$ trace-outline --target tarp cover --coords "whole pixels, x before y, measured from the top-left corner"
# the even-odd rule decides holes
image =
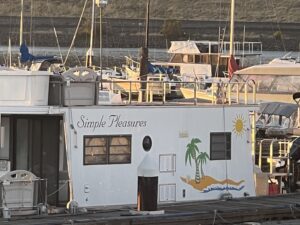
[[[284,116],[288,118],[289,117],[294,113],[297,111],[298,107],[296,104],[285,103],[277,102],[272,102],[268,103],[263,103],[260,105],[260,109],[259,112],[263,114],[274,115]]]
[[[266,64],[258,65],[246,68],[235,72],[234,74],[239,75],[266,75],[285,76],[300,76],[300,63],[295,63],[297,64]]]

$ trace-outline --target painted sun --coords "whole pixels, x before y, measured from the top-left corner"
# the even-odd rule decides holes
[[[245,122],[246,122],[242,115],[237,115],[233,122],[234,126],[233,127],[233,132],[238,136],[242,136],[244,133],[246,129],[245,128]]]

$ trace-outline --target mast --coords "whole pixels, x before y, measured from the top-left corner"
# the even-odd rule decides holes
[[[228,68],[228,77],[231,78],[234,72],[239,68],[236,61],[234,57],[234,31],[235,13],[235,0],[231,0],[231,11],[230,28],[230,49],[229,53]]]
[[[146,21],[145,26],[146,24],[145,36],[145,40],[144,47],[141,47],[140,52],[140,76],[142,95],[142,100],[145,99],[146,99],[146,91],[147,83],[146,85],[148,70],[148,54],[149,36],[149,25],[150,7],[150,0],[147,0],[146,17]]]
[[[90,66],[91,68],[92,64],[92,60],[93,56],[92,58],[93,52],[93,41],[94,29],[94,25],[95,9],[95,0],[93,0],[92,5],[92,13],[91,28],[90,41],[90,45],[87,55],[87,59],[88,59],[86,63],[86,66]]]
[[[145,48],[148,48],[149,42],[149,24],[150,8],[150,0],[147,1],[146,16],[146,24],[145,39]]]
[[[99,36],[100,50],[99,54],[100,58],[100,78],[101,82],[100,85],[100,89],[103,90],[102,75],[103,75],[102,66],[103,68],[102,53],[103,42],[102,33],[102,21],[103,7],[108,4],[107,0],[96,0],[96,3],[99,8],[99,31],[100,35]]]
[[[230,27],[230,53],[229,51],[230,56],[233,56],[234,54],[234,26],[235,20],[234,22],[235,18],[235,0],[231,0],[231,10]]]
[[[20,32],[19,36],[20,34],[19,41],[20,41],[19,44],[21,46],[23,42],[23,16],[24,4],[24,0],[21,0],[21,6],[20,21]]]

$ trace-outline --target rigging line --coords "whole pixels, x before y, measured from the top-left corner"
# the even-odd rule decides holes
[[[54,21],[52,16],[51,15],[50,20],[51,24],[53,28],[54,34],[56,41],[56,42],[61,59],[62,64],[63,62],[63,58],[59,42],[57,33],[56,29],[54,25]],[[46,4],[47,6],[47,12],[48,14],[50,10],[49,1],[50,0],[47,0]]]
[[[82,10],[80,18],[76,28],[75,33],[73,37],[72,42],[69,49],[68,50],[65,60],[63,63],[63,65],[65,65],[67,61],[71,50],[74,44],[78,30],[79,30],[79,27],[81,23],[83,16],[87,3],[88,0],[85,0],[84,6]]]
[[[54,32],[56,40],[58,47],[59,52],[61,60],[61,63],[63,63],[63,57],[60,46],[57,34],[55,27],[53,27]]]
[[[219,30],[221,26],[222,12],[222,0],[219,0]],[[220,37],[219,35],[219,39],[220,41]]]
[[[276,8],[273,0],[270,0],[273,8],[273,10],[275,14],[277,27],[279,31],[281,36],[280,35],[281,42],[285,52],[286,52],[286,47],[284,42],[284,38],[281,28],[279,24],[279,20],[278,16],[276,12]]]
[[[266,11],[267,10],[269,9],[269,5],[268,0],[265,0]],[[272,33],[274,34],[275,32],[272,20],[270,24],[271,25]],[[274,35],[273,35],[272,35],[274,39],[275,40],[275,44],[278,50],[279,46],[277,44],[277,42],[275,38],[274,37]]]
[[[32,33],[33,19],[33,0],[31,0],[30,13],[30,28],[29,35],[30,33],[29,38],[29,46],[31,46],[32,42]]]

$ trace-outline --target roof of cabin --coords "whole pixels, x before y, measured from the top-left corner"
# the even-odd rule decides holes
[[[300,64],[261,64],[263,65],[258,65],[246,68],[235,72],[236,75],[265,75],[284,76],[300,76]]]
[[[168,51],[168,53],[175,54],[200,54],[202,53],[199,48],[200,45],[206,46],[208,47],[209,45],[213,46],[218,46],[218,42],[206,41],[193,41],[189,40],[187,41],[173,41],[171,42],[171,46]]]
[[[273,115],[284,116],[288,118],[289,117],[294,113],[297,111],[298,107],[296,104],[285,103],[279,102],[270,102],[268,103],[261,103],[260,106],[260,113],[264,114]]]

